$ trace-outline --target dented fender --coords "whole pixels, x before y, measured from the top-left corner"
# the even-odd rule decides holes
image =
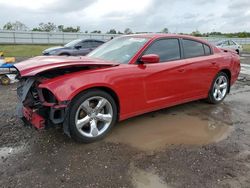
[[[89,71],[82,71],[65,75],[62,77],[58,77],[51,79],[42,81],[39,85],[38,87],[41,89],[47,89],[51,91],[55,96],[58,101],[71,101],[75,96],[81,92],[90,88],[99,87],[105,87],[110,89],[116,92],[116,88],[114,87],[114,83],[112,79],[112,77],[108,77],[106,73],[110,69],[105,69],[105,74],[100,74],[100,71],[104,71],[101,69],[97,70]],[[98,76],[98,82],[96,82],[97,78]]]

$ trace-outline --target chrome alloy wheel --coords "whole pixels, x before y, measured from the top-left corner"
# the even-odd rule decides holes
[[[228,82],[227,78],[223,75],[220,75],[216,80],[214,83],[213,92],[214,99],[217,101],[221,101],[225,96],[227,94],[228,86]]]
[[[106,99],[100,96],[96,96],[86,99],[78,108],[75,117],[75,122],[78,132],[84,136],[91,138],[96,137],[104,133],[109,127],[112,121],[113,117],[113,111],[111,103]]]

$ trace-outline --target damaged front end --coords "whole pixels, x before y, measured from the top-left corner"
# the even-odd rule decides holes
[[[83,85],[77,83],[77,78],[86,72],[120,65],[118,63],[110,62],[99,59],[95,59],[84,56],[80,57],[71,57],[55,56],[51,57],[39,56],[16,64],[14,66],[17,70],[18,74],[17,78],[20,82],[17,91],[19,102],[17,110],[18,116],[38,129],[43,129],[52,126],[63,125],[64,133],[70,136],[68,118],[69,104],[71,99],[70,94]],[[66,92],[68,87],[68,97],[63,97],[64,93],[64,83]],[[58,84],[51,87],[48,87],[49,83],[53,83],[53,81]],[[58,92],[58,88],[61,88],[60,92]],[[75,80],[71,84],[71,80]],[[65,83],[67,79],[69,82]],[[53,91],[50,89],[53,88]]]
[[[42,82],[42,78],[32,77],[22,78],[17,89],[17,93],[19,101],[18,107],[17,108],[17,112],[18,116],[33,126],[38,129],[42,129],[47,128],[51,126],[60,125],[64,122],[66,110],[69,102],[67,101],[58,101],[53,93],[47,89],[39,87],[40,83]]]

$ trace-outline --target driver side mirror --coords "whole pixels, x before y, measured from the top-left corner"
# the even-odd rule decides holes
[[[144,55],[140,58],[140,62],[147,64],[155,63],[159,63],[160,62],[160,58],[159,55],[155,54],[146,54],[148,55]]]

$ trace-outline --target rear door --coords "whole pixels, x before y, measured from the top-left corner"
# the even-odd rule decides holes
[[[189,39],[182,39],[183,53],[186,60],[186,65],[182,68],[185,70],[184,74],[185,78],[186,90],[183,94],[186,94],[182,97],[185,98],[190,98],[202,96],[207,94],[210,88],[212,81],[214,78],[217,72],[217,64],[219,60],[220,57],[217,57],[217,55],[213,55],[212,52],[211,48],[209,46],[198,41],[193,40]]]

